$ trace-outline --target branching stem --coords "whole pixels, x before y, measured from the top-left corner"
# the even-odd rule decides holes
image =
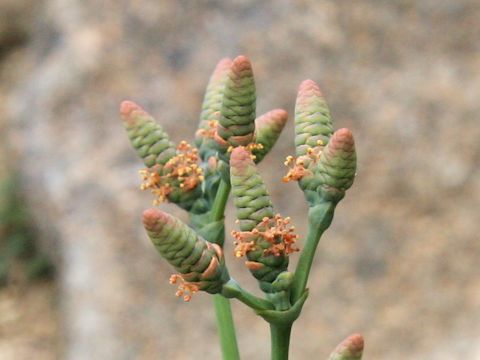
[[[309,275],[319,240],[325,230],[330,226],[333,216],[335,205],[330,202],[325,202],[309,208],[308,217],[308,233],[306,241],[298,262],[292,287],[292,303],[294,303],[301,297],[305,290],[307,285]]]
[[[226,298],[221,295],[214,295],[214,302],[215,310],[217,321],[217,325],[221,346],[223,358],[225,360],[239,360],[240,356],[237,341],[235,328],[229,299]],[[224,219],[224,213],[231,186],[227,183],[221,180],[211,211],[211,221],[218,221]]]

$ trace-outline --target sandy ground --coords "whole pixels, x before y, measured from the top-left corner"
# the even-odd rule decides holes
[[[51,281],[27,285],[26,283],[12,284],[0,290],[0,359],[5,360],[22,360],[33,359],[45,360],[57,358],[58,337],[57,312],[54,285]]]

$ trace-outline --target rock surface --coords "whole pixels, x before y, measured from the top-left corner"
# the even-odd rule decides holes
[[[174,140],[192,140],[207,79],[217,60],[243,53],[251,58],[256,76],[259,114],[274,107],[285,107],[291,115],[299,82],[309,77],[320,83],[338,127],[351,127],[356,137],[359,161],[358,179],[339,207],[333,225],[321,243],[310,284],[311,294],[300,320],[295,325],[291,350],[293,359],[325,357],[347,334],[359,331],[366,337],[365,359],[430,359],[477,358],[480,314],[478,209],[480,201],[480,123],[480,57],[478,49],[480,6],[477,0],[455,1],[279,1],[185,2],[142,0],[134,2],[79,0],[44,0],[28,23],[28,45],[18,57],[11,56],[1,72],[11,85],[1,87],[10,126],[10,142],[16,147],[25,187],[45,239],[45,245],[58,258],[64,358],[73,359],[169,359],[220,358],[210,297],[199,295],[188,305],[173,297],[174,289],[167,284],[171,270],[154,252],[141,227],[141,211],[151,203],[151,197],[138,191],[140,163],[130,148],[117,115],[120,101],[128,98],[140,103],[164,125]],[[293,126],[289,123],[274,153],[262,165],[279,212],[291,216],[304,236],[306,206],[296,184],[281,184],[284,156],[293,152]],[[234,304],[243,357],[260,360],[268,357],[267,327],[242,305]],[[242,265],[231,256],[227,259],[239,280],[255,287]]]

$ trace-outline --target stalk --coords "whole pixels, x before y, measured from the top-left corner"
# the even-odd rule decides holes
[[[288,360],[289,347],[291,330],[291,324],[286,325],[276,324],[270,323],[271,341],[271,360]]]
[[[251,308],[255,310],[273,310],[274,308],[273,304],[269,301],[258,297],[245,290],[232,278],[223,286],[222,295],[228,298],[235,298]]]
[[[228,360],[236,360],[240,359],[239,349],[237,344],[236,335],[231,308],[229,299],[226,298],[218,294],[213,296],[218,329],[223,359]]]
[[[222,180],[219,185],[217,192],[211,211],[211,216],[213,221],[218,221],[224,219],[224,214],[226,205],[230,191],[231,187],[228,183]]]
[[[230,300],[220,295],[214,295],[214,304],[217,321],[217,327],[219,335],[223,358],[226,360],[239,360],[240,358],[236,335],[231,308]],[[212,221],[218,221],[223,219],[226,204],[231,188],[229,184],[222,180],[217,191],[211,212],[212,216]]]
[[[331,202],[324,202],[309,208],[308,219],[309,220],[308,233],[306,241],[298,262],[292,287],[292,303],[294,303],[301,297],[305,290],[318,243],[323,233],[330,225],[332,221],[335,205]]]

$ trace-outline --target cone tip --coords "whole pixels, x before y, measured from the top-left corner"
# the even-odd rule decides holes
[[[337,130],[336,129],[335,133],[338,137],[345,138],[353,138],[353,134],[351,130],[347,128],[341,128]]]
[[[249,59],[244,55],[239,55],[234,59],[232,64],[231,66],[233,71],[238,72],[247,70],[251,70],[251,63]]]
[[[121,103],[120,108],[120,114],[122,119],[126,125],[133,125],[136,123],[137,119],[137,115],[141,115],[145,116],[148,115],[141,107],[134,102],[132,101],[126,100]]]
[[[319,96],[322,96],[322,93],[317,83],[314,81],[310,79],[305,79],[299,86],[298,93],[301,94],[306,93],[304,92],[310,93],[312,92]]]
[[[168,217],[168,215],[160,210],[155,208],[151,208],[146,210],[143,212],[143,221],[144,225],[147,230],[153,230],[159,222],[165,222]]]
[[[364,347],[364,339],[362,335],[358,333],[354,333],[348,337],[343,341],[344,344],[348,346],[348,348],[354,352],[359,352],[363,351]]]
[[[329,143],[330,143],[336,147],[340,147],[346,149],[352,149],[354,146],[354,139],[353,134],[351,130],[347,128],[341,128],[334,132],[334,133]]]
[[[128,100],[124,100],[126,101],[122,101],[120,105],[120,114],[124,117],[128,117],[134,111],[139,109],[139,106],[132,101]]]
[[[273,124],[277,124],[283,128],[288,119],[288,113],[286,110],[282,109],[274,109],[262,115],[255,120],[256,128],[258,129],[263,127],[264,126],[269,126]]]
[[[340,343],[331,354],[335,356],[330,356],[330,359],[337,359],[340,354],[340,358],[357,359],[361,359],[363,353],[364,345],[364,340],[361,334],[356,333],[349,336]]]
[[[242,146],[241,146],[234,148],[231,154],[230,161],[230,167],[238,169],[242,169],[246,167],[253,162],[251,158],[251,154],[247,149]]]
[[[271,117],[275,120],[279,122],[285,123],[287,121],[288,117],[288,113],[286,110],[278,108],[279,109],[274,109],[269,112],[268,114],[271,114]]]

